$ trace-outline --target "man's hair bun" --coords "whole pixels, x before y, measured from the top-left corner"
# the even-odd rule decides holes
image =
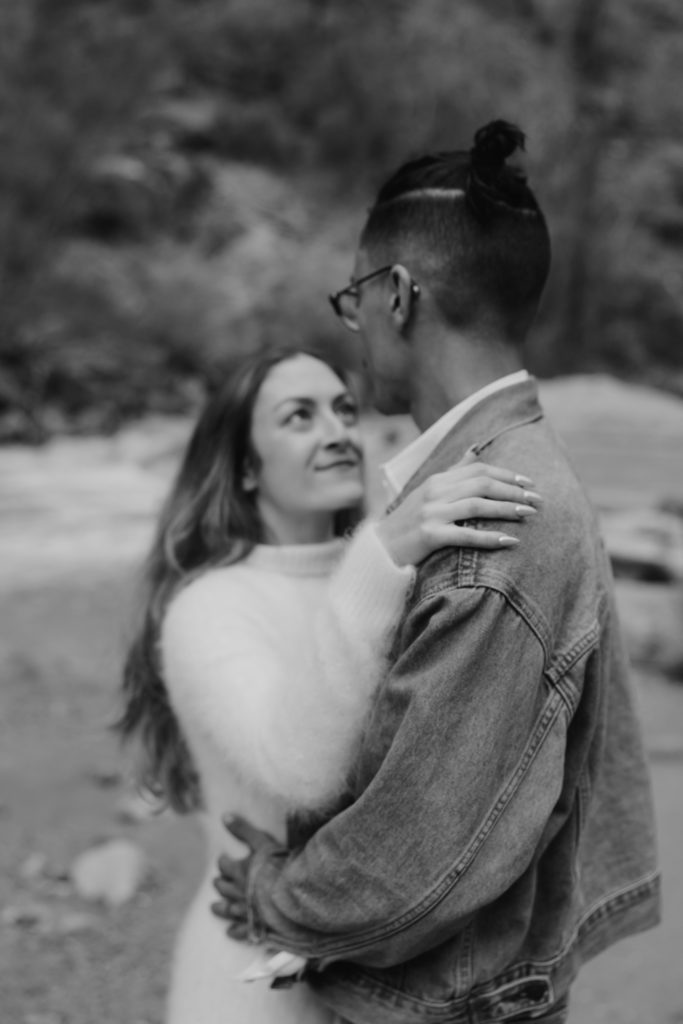
[[[474,144],[470,152],[470,158],[473,165],[480,167],[501,168],[505,162],[517,149],[524,150],[525,146],[525,135],[517,126],[498,118],[478,130],[474,137]]]
[[[518,167],[506,164],[506,160],[517,150],[525,150],[525,134],[515,125],[498,118],[478,130],[474,138],[474,144],[469,153],[469,170],[466,191],[467,204],[474,215],[482,224],[505,208],[508,212],[514,210],[537,211],[538,207],[535,198],[526,185],[526,177]]]

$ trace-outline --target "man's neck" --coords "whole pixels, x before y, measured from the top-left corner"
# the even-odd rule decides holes
[[[425,431],[450,409],[489,383],[523,368],[521,359],[516,349],[506,344],[495,345],[464,342],[456,335],[422,346],[414,346],[420,357],[416,359],[412,391],[411,414],[421,432]]]

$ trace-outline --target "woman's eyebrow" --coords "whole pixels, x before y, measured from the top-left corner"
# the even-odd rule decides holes
[[[309,407],[315,406],[322,399],[313,397],[309,396],[289,396],[277,402],[273,407],[276,411],[283,406],[287,405],[288,403],[299,404]],[[354,401],[352,394],[348,389],[344,389],[331,397],[330,399],[325,398],[321,401],[329,401],[333,404],[350,399]]]
[[[276,410],[280,408],[280,407],[289,403],[301,404],[311,406],[315,404],[315,400],[309,396],[288,396],[275,404],[274,409]]]

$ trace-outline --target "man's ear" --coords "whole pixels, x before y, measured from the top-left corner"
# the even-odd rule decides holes
[[[397,264],[392,267],[390,277],[390,313],[397,329],[402,331],[406,326],[412,313],[415,299],[415,290],[411,276],[407,269],[401,264]]]

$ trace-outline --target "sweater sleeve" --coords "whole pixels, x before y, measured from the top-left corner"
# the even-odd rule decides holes
[[[162,669],[171,700],[181,721],[193,722],[193,732],[203,737],[247,782],[281,799],[289,808],[319,808],[332,801],[343,788],[351,755],[384,663],[388,647],[415,571],[396,567],[379,540],[372,524],[365,524],[349,542],[344,557],[329,582],[326,596],[309,627],[304,645],[295,637],[282,636],[286,619],[273,621],[253,591],[244,590],[244,578],[229,570],[209,572],[180,593],[171,604],[162,627],[161,644]]]

